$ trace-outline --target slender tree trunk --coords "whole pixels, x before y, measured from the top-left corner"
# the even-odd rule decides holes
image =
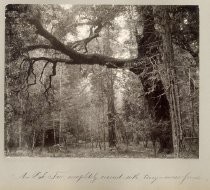
[[[103,135],[103,145],[105,151],[106,149],[106,139],[105,128],[104,126]]]
[[[42,138],[42,149],[41,147],[42,151],[45,145],[45,129],[43,129]]]
[[[22,119],[20,119],[19,122],[19,136],[18,145],[20,149],[22,146]]]
[[[91,125],[90,133],[91,147],[92,151],[94,147],[93,140],[94,140],[93,137],[93,130]]]
[[[104,95],[102,85],[103,87],[102,77],[100,77],[100,84],[101,90],[100,88],[101,93],[102,105],[102,127],[103,135],[102,133],[103,139],[103,146],[105,151],[106,149],[106,141],[105,126],[105,122],[104,118],[105,120],[104,113],[105,115],[104,110],[105,112],[104,103],[105,105],[104,99]]]
[[[86,132],[85,130],[84,135],[85,147],[86,149],[87,145],[87,140],[86,136]]]
[[[35,146],[36,138],[36,131],[34,129],[33,133],[32,144],[32,153],[33,151]]]
[[[102,109],[103,115],[103,122],[102,123],[103,127],[102,125],[103,129],[103,146],[105,151],[106,149],[106,136],[105,127],[104,114],[104,102],[103,104],[103,111]]]
[[[53,129],[54,141],[54,146],[56,143],[56,132],[54,120],[53,121]]]
[[[9,123],[8,125],[7,123],[7,126],[5,123],[5,134],[4,132],[5,136],[5,142],[4,140],[5,146],[4,147],[7,153],[11,152],[10,151],[10,145],[9,147],[10,140],[10,136],[9,129],[11,128]]]
[[[23,119],[23,101],[21,96],[19,92],[20,109],[20,117],[18,121],[19,133],[19,138],[18,143],[20,149],[22,146],[22,133]]]
[[[62,97],[62,68],[63,70],[62,65],[61,63],[60,67],[60,71],[59,86],[59,99],[60,103],[59,107],[60,105],[59,114],[59,144],[61,144],[61,140],[62,130],[62,109],[61,105],[62,101],[61,103]]]
[[[194,136],[195,136],[196,132],[195,131],[195,126],[194,111],[194,104],[193,95],[194,91],[193,88],[193,84],[191,84],[191,70],[189,67],[189,93],[190,107],[190,111],[191,127],[192,127],[191,131],[191,135]]]

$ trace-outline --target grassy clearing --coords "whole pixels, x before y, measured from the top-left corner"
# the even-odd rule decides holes
[[[90,144],[89,144],[85,147],[84,145],[77,147],[68,147],[67,149],[63,148],[59,150],[53,150],[50,148],[46,148],[46,147],[41,150],[41,148],[35,148],[34,151],[24,149],[12,150],[11,151],[6,153],[6,156],[13,157],[62,157],[83,158],[155,158],[154,153],[154,151],[151,143],[148,143],[148,148],[146,148],[141,144],[137,145],[133,144],[128,146],[128,147],[122,144],[118,146],[118,148],[111,149],[106,146],[108,148],[104,149],[105,148],[100,149],[99,147],[94,147],[93,150]],[[180,153],[180,158],[198,158],[198,153],[197,151],[193,151],[189,152],[185,151]],[[157,154],[156,158],[174,158],[174,154],[167,154],[159,153],[161,154]]]

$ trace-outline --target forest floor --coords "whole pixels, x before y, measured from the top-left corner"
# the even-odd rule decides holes
[[[145,148],[141,142],[139,145],[131,144],[127,147],[126,145],[122,144],[119,145],[118,148],[110,149],[107,143],[105,150],[103,144],[101,145],[101,149],[98,147],[96,148],[94,143],[94,147],[92,148],[91,144],[77,146],[75,147],[68,147],[66,150],[65,148],[59,149],[56,150],[51,147],[52,148],[46,148],[46,147],[42,149],[38,147],[33,150],[33,153],[31,150],[21,149],[14,150],[14,149],[9,152],[8,152],[4,155],[11,157],[64,157],[83,158],[175,158],[174,154],[170,154],[158,153],[155,157],[153,147],[151,142],[149,142],[147,148]],[[191,151],[185,151],[180,153],[180,158],[198,158],[198,150],[195,150]]]

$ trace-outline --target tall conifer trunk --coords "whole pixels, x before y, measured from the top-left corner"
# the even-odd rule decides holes
[[[116,132],[116,111],[114,101],[114,93],[113,84],[114,86],[113,75],[112,71],[111,69],[109,76],[108,83],[107,81],[108,92],[107,96],[108,102],[108,120],[109,142],[109,147],[113,147],[116,146],[117,141]]]
[[[162,9],[162,22],[164,33],[162,34],[163,46],[163,61],[165,65],[166,69],[166,72],[169,89],[169,98],[168,96],[170,107],[170,112],[172,129],[174,153],[175,153],[176,157],[179,157],[180,147],[180,143],[182,140],[182,133],[181,114],[180,110],[179,91],[177,81],[177,76],[175,67],[174,62],[174,58],[171,32],[170,21],[170,17],[168,11],[170,7],[167,6]]]

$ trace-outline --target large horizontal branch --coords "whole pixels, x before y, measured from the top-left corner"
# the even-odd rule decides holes
[[[52,46],[50,45],[40,44],[36,44],[38,45],[25,46],[27,47],[23,48],[23,50],[28,51],[32,51],[38,49],[54,49],[54,50],[56,49]]]
[[[32,57],[28,59],[30,59],[30,60],[35,62],[40,61],[46,61],[52,63],[62,63],[71,64],[73,61],[69,59],[54,58],[42,57]]]
[[[128,64],[129,65],[137,62],[137,58],[133,59],[119,59],[103,55],[97,54],[83,54],[76,51],[72,48],[67,46],[61,42],[54,36],[45,29],[43,27],[39,20],[35,18],[32,18],[28,21],[37,28],[37,33],[46,39],[50,42],[53,48],[70,57],[71,61],[72,59],[74,61],[68,63],[71,64],[83,64],[94,65],[92,64],[104,65],[108,67],[114,68],[127,67],[126,65]]]
[[[132,69],[139,66],[143,64],[146,59],[144,60],[138,60],[138,62],[134,59],[127,59],[127,62],[126,59],[122,61],[126,61],[124,62],[126,63],[122,62],[122,64],[119,60],[121,59],[110,58],[110,60],[109,62],[107,58],[105,59],[108,61],[104,62],[106,64],[99,64],[99,62],[87,62],[84,64],[88,65],[92,65],[97,64],[102,66],[106,66],[108,68],[125,68]],[[33,62],[43,61],[51,63],[63,63],[72,65],[76,65],[81,64],[76,59],[76,61],[69,59],[56,58],[42,57],[30,57],[32,58],[27,58],[27,59],[32,61]],[[99,55],[98,59],[102,59],[103,61],[103,57],[106,57],[107,56]],[[113,60],[112,59],[116,61],[114,62],[110,61]]]

